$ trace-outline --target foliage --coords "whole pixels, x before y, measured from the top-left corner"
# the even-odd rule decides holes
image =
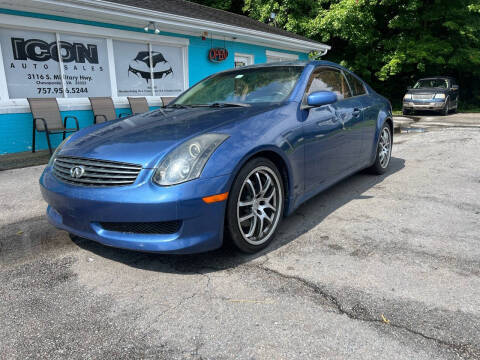
[[[201,4],[207,6],[212,7],[223,10],[240,14],[243,14],[243,10],[244,2],[243,0],[190,0],[193,2]]]
[[[267,22],[272,11],[277,14],[274,25],[285,29],[331,45],[332,49],[324,58],[341,64],[354,71],[395,103],[399,104],[406,87],[413,84],[420,77],[439,75],[450,75],[456,77],[461,87],[461,99],[469,104],[480,104],[480,0],[281,0],[245,0],[243,11],[250,16],[260,21]],[[226,0],[209,0],[213,5]]]

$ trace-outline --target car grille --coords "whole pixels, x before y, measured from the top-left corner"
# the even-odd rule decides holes
[[[146,234],[173,234],[179,231],[181,225],[181,221],[168,221],[164,222],[133,222],[129,223],[107,222],[101,222],[100,224],[103,229],[110,231],[127,233]]]
[[[89,186],[120,186],[133,184],[142,168],[140,165],[102,160],[72,157],[58,156],[54,162],[54,175],[59,179],[65,182],[78,185]],[[72,174],[75,168],[77,168],[77,174]]]
[[[412,94],[412,99],[415,100],[429,100],[433,99],[434,95],[432,94]]]

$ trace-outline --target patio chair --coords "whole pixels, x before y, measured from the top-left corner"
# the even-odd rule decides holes
[[[132,111],[132,114],[137,114],[144,113],[150,111],[150,109],[147,101],[145,97],[127,97],[128,100]]]
[[[165,106],[169,104],[171,102],[177,98],[175,97],[161,97],[162,102],[163,106]]]
[[[79,123],[77,118],[72,115],[65,116],[62,123],[60,112],[56,98],[28,98],[28,100],[33,118],[32,147],[32,151],[34,154],[35,150],[36,131],[41,132],[45,132],[48,146],[51,155],[52,153],[52,148],[50,138],[50,134],[56,134],[63,133],[63,140],[65,137],[66,133],[74,132],[79,130]],[[67,119],[71,119],[75,120],[76,128],[67,128]]]
[[[89,98],[94,116],[94,124],[102,123],[108,121],[116,119],[120,117],[126,116],[130,114],[123,113],[118,116],[116,114],[114,105],[111,97],[89,97]]]

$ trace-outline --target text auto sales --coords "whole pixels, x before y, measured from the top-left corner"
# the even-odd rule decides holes
[[[64,41],[60,41],[61,57],[64,64],[64,70],[102,71],[104,71],[103,66],[95,65],[99,63],[97,46],[92,44],[85,45],[80,43],[71,43]],[[56,41],[49,43],[43,40],[35,39],[24,40],[23,38],[11,38],[13,54],[15,60],[25,61],[30,60],[38,62],[45,62],[51,59],[55,61],[59,62],[59,56],[58,45]],[[28,69],[29,65],[34,70],[38,68],[42,68],[46,70],[49,68],[48,64],[27,63],[25,62],[20,64],[23,69]],[[16,68],[16,64],[12,62],[9,68]],[[94,65],[78,65],[87,62]],[[71,62],[76,62],[73,65],[67,64]]]

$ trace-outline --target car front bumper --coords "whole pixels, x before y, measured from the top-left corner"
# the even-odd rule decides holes
[[[440,111],[445,108],[446,103],[444,100],[440,101],[437,101],[429,100],[427,101],[403,101],[403,109],[412,110],[427,110]]]
[[[61,181],[54,175],[51,167],[47,167],[39,180],[43,197],[48,204],[47,213],[48,220],[56,227],[78,236],[99,242],[109,246],[147,252],[178,253],[194,253],[212,250],[221,247],[223,239],[223,229],[226,201],[207,204],[203,201],[202,197],[228,192],[230,175],[225,175],[207,179],[198,179],[174,186],[165,187],[154,184],[151,180],[154,169],[143,169],[134,184],[126,186],[106,187],[96,187],[72,185]],[[170,223],[179,221],[180,227],[173,233],[152,233],[136,232],[135,228],[131,231],[115,231],[105,228],[104,223],[128,224],[141,223]]]

